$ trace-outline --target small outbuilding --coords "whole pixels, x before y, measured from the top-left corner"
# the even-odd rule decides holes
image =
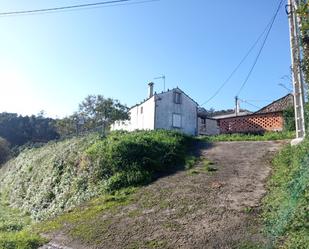
[[[282,131],[284,128],[284,117],[283,112],[290,107],[294,106],[294,99],[292,94],[288,94],[266,106],[254,113],[245,115],[237,115],[237,114],[228,117],[218,118],[218,124],[220,131],[220,133],[224,134],[229,133],[260,133],[268,131]]]

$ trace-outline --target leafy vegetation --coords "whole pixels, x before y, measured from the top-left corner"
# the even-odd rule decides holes
[[[309,141],[308,139],[302,144],[295,147],[288,146],[278,154],[274,160],[274,172],[268,184],[269,192],[267,196],[264,200],[264,212],[263,216],[267,232],[273,239],[276,244],[276,247],[285,248],[309,248],[309,162]]]
[[[0,165],[6,161],[9,157],[11,153],[10,151],[9,144],[6,140],[0,137]]]
[[[142,185],[147,183],[159,176],[173,170],[176,164],[184,164],[189,137],[175,132],[163,131],[141,131],[130,133],[120,132],[112,133],[105,138],[101,138],[97,135],[93,134],[83,137],[78,137],[59,142],[52,142],[40,148],[34,148],[25,150],[16,158],[10,161],[1,169],[0,180],[0,191],[2,198],[15,208],[19,208],[24,212],[29,212],[34,219],[39,220],[48,218],[70,209],[94,197],[107,192],[111,193],[123,188]]]
[[[283,132],[267,132],[263,134],[222,134],[214,136],[206,136],[200,137],[201,140],[209,142],[231,141],[265,141],[278,140],[291,139],[295,137],[295,133],[291,131],[287,131]]]
[[[58,120],[57,119],[56,125],[58,133],[63,137],[69,135],[81,132],[94,130],[100,127],[104,132],[113,122],[119,120],[125,120],[129,119],[128,108],[117,100],[110,98],[106,98],[101,95],[88,95],[79,105],[79,110],[71,116]]]
[[[284,110],[283,114],[284,120],[284,130],[287,131],[295,131],[296,127],[295,129],[295,118],[294,107],[292,107],[294,106],[290,107],[285,110]]]
[[[88,149],[87,153],[92,161],[97,165],[96,177],[100,179],[107,179],[106,188],[109,192],[131,186],[136,186],[150,182],[152,178],[159,174],[167,172],[171,170],[173,166],[184,162],[189,137],[179,133],[168,131],[161,130],[157,131],[141,131],[132,133],[120,132],[111,133],[107,138],[100,141],[95,144]]]
[[[58,142],[50,142],[45,146],[38,148],[26,149],[16,158],[11,160],[2,167],[0,175],[0,190],[2,199],[9,203],[12,207],[21,209],[24,212],[29,212],[34,219],[43,219],[50,216],[55,215],[62,211],[78,204],[90,198],[99,192],[99,186],[92,179],[92,164],[88,161],[84,151],[99,138],[95,135],[90,135],[86,137],[80,137]]]
[[[0,203],[0,249],[33,249],[37,248],[45,242],[45,240],[35,233],[29,231],[28,226],[30,225],[31,221],[30,217],[21,214],[16,210],[10,208],[6,205],[4,203]]]
[[[47,142],[51,140],[57,139],[59,136],[55,129],[54,124],[54,120],[48,118],[44,118],[42,114],[35,116],[21,116],[14,113],[0,113],[0,136],[8,141],[12,147],[22,145],[28,143]]]

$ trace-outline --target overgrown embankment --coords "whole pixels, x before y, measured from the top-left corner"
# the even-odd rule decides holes
[[[79,137],[57,142],[52,142],[40,148],[26,150],[3,166],[0,170],[0,185],[1,217],[5,217],[5,221],[0,221],[0,248],[13,248],[28,249],[37,248],[42,241],[38,236],[29,233],[28,227],[31,223],[30,216],[35,220],[43,220],[58,215],[99,195],[99,199],[94,199],[86,205],[100,201],[99,209],[96,205],[92,211],[99,212],[103,209],[113,207],[126,202],[128,194],[131,190],[119,193],[118,190],[147,184],[162,174],[168,173],[176,169],[175,166],[183,164],[190,140],[187,136],[175,132],[163,131],[141,131],[130,133],[121,132],[111,133],[107,138],[102,138],[98,135],[94,134],[83,137]],[[21,224],[13,216],[20,217]],[[23,214],[17,211],[11,208],[19,209]]]
[[[302,249],[309,248],[309,141],[308,139],[300,145],[295,147],[288,146],[279,153],[274,160],[274,171],[269,183],[269,192],[264,201],[264,212],[263,216],[267,232],[273,239],[276,248],[284,248],[289,249],[295,248]]]
[[[8,202],[11,206],[30,213],[33,218],[38,220],[48,218],[71,208],[102,193],[115,191],[122,188],[141,185],[149,182],[157,175],[168,171],[176,164],[181,163],[184,159],[189,138],[179,133],[164,131],[145,131],[141,132],[127,133],[122,132],[112,133],[106,138],[101,139],[98,135],[92,135],[85,137],[75,138],[60,142],[53,142],[41,148],[26,150],[17,157],[9,162],[1,169],[0,180],[0,192],[3,199]]]

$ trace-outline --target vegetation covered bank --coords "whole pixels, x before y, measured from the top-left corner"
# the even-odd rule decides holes
[[[269,193],[264,200],[264,210],[263,217],[268,235],[270,235],[277,248],[309,248],[309,141],[308,138],[305,142],[298,146],[294,147],[288,146],[279,153],[274,160],[274,172],[268,184],[269,189]]]

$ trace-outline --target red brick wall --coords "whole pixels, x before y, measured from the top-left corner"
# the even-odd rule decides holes
[[[274,112],[276,113],[255,114],[243,116],[228,118],[222,119],[218,121],[220,129],[220,133],[254,133],[268,131],[282,131],[284,124],[284,120],[282,112]]]

